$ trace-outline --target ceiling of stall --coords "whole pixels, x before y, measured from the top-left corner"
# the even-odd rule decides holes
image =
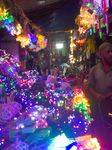
[[[11,13],[16,15],[19,12],[17,11],[23,10],[26,15],[32,22],[38,26],[41,26],[44,30],[48,31],[65,30],[69,30],[74,28],[78,26],[75,23],[75,19],[76,17],[79,13],[80,8],[79,5],[79,1],[81,0],[5,0],[8,5],[9,6],[10,6]]]

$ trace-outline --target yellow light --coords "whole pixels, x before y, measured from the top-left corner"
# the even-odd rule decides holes
[[[5,20],[7,16],[9,14],[8,9],[5,9],[5,7],[3,8],[0,7],[0,17],[4,17]],[[2,20],[2,19],[1,18],[1,20]]]
[[[88,7],[85,6],[81,7],[80,12],[80,16],[79,14],[75,20],[77,24],[81,26],[85,29],[90,29],[93,25],[97,24],[97,20],[95,19],[95,15],[97,15],[93,12],[91,15],[88,11]]]
[[[16,41],[22,42],[21,43],[21,47],[23,48],[30,44],[31,41],[29,36],[28,38],[28,34],[26,37],[24,34],[22,35],[18,35],[16,39]]]
[[[16,26],[17,30],[15,34],[18,35],[20,35],[22,31],[22,28],[20,24],[17,24]]]

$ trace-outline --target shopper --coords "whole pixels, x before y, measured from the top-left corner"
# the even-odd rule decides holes
[[[90,101],[91,113],[94,120],[95,135],[101,143],[102,145],[108,147],[108,149],[109,150],[109,148],[112,149],[111,145],[111,142],[109,134],[110,132],[112,133],[110,130],[112,130],[111,128],[108,128],[104,127],[103,121],[102,118],[100,106],[101,102],[105,99],[111,98],[112,96],[112,46],[110,43],[106,42],[104,42],[104,43],[100,45],[99,50],[99,54],[101,58],[101,62],[98,63],[98,64],[91,68],[89,75],[88,84],[88,94]],[[106,109],[108,109],[107,107]]]

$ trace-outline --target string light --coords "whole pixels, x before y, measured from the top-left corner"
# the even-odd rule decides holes
[[[73,41],[72,33],[73,31],[71,29],[70,34],[71,32],[71,37],[69,38],[71,38],[70,51],[71,55],[70,53],[70,58],[69,59],[71,64],[74,64],[75,63],[75,59],[73,55],[74,49],[76,46]]]
[[[15,25],[17,26],[11,26],[7,27],[9,26],[6,27],[8,31],[9,33],[10,31],[10,34],[14,36],[15,35],[20,35],[22,32],[22,28],[20,24]]]
[[[78,141],[79,149],[80,150],[86,150],[84,149],[93,150],[100,150],[101,148],[100,144],[99,144],[97,139],[95,138],[89,138],[89,140],[87,136],[87,139],[85,135],[85,139],[83,141],[79,142]],[[80,143],[81,143],[81,144],[80,145]]]
[[[19,41],[21,45],[22,49],[23,48],[29,45],[31,41],[29,36],[24,34],[20,34],[22,35],[17,35],[16,40],[17,41]]]
[[[5,7],[1,8],[0,6],[0,20],[6,20],[8,18],[9,14],[8,9],[5,9]]]
[[[77,17],[75,20],[77,24],[81,26],[85,29],[89,29],[92,28],[93,25],[97,24],[97,20],[95,19],[95,15],[97,15],[93,12],[92,14],[88,12],[88,7],[87,7],[83,5],[80,9],[80,15],[78,16]]]
[[[73,99],[72,98],[73,108],[74,109],[78,108],[80,113],[84,113],[85,119],[88,120],[89,124],[92,119],[90,116],[91,111],[90,110],[90,106],[87,98],[85,97],[83,92],[81,91],[83,90],[78,90],[80,91],[76,90],[75,93],[75,95]],[[78,95],[77,93],[78,91]]]

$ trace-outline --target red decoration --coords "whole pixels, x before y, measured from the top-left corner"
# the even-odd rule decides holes
[[[100,11],[99,13],[99,30],[101,33],[101,24],[100,15]]]
[[[106,12],[106,0],[104,0],[104,12]]]
[[[102,1],[102,9],[103,7],[103,0]]]

